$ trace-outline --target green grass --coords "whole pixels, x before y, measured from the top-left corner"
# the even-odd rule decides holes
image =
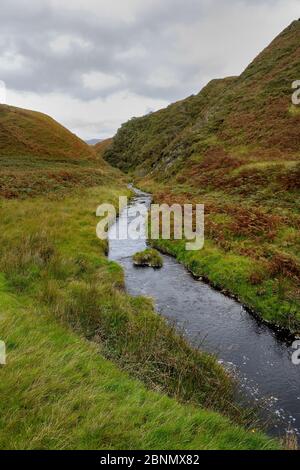
[[[103,358],[99,346],[85,340],[50,317],[42,314],[28,299],[18,298],[10,293],[2,276],[0,282],[0,314],[1,338],[6,341],[8,349],[8,365],[1,368],[0,390],[2,399],[0,405],[0,449],[7,449],[245,449],[276,449],[278,445],[257,432],[247,432],[233,425],[219,415],[189,406],[184,406],[163,395],[149,391],[138,381],[131,379],[126,373],[122,372],[111,362]]]
[[[123,288],[123,273],[120,267],[106,259],[107,242],[98,240],[95,233],[97,220],[93,212],[99,203],[103,201],[114,203],[122,190],[118,188],[91,189],[58,202],[40,198],[21,202],[4,202],[1,212],[4,230],[1,237],[1,254],[0,269],[5,275],[9,287],[19,295],[28,295],[36,301],[42,311],[69,325],[87,338],[100,342],[107,357],[111,358],[151,386],[184,400],[189,400],[224,411],[235,411],[235,406],[230,404],[232,397],[232,383],[213,357],[192,350],[183,339],[158,316],[154,314],[152,304],[148,299],[128,297]],[[43,219],[43,228],[39,227]]]
[[[237,424],[247,419],[234,403],[232,381],[212,356],[193,350],[180,335],[155,313],[151,301],[141,298],[132,298],[124,292],[123,273],[120,267],[106,259],[107,243],[96,238],[96,206],[104,201],[116,204],[118,195],[125,192],[121,183],[113,186],[88,189],[76,189],[72,195],[59,200],[40,197],[25,200],[1,201],[0,210],[2,229],[0,236],[0,323],[1,339],[7,343],[8,365],[1,368],[0,448],[27,449],[142,449],[259,449],[276,448],[280,445],[255,430],[247,431]],[[221,412],[230,418],[221,417]]]

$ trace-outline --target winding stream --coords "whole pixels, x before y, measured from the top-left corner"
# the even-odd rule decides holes
[[[290,345],[278,339],[273,331],[256,320],[237,302],[216,291],[206,284],[194,279],[184,267],[171,257],[164,255],[164,267],[160,270],[134,267],[131,258],[133,254],[146,248],[146,240],[114,240],[111,235],[116,227],[112,227],[109,236],[110,246],[109,257],[123,266],[126,278],[126,286],[129,293],[136,296],[140,295],[149,296],[154,299],[157,311],[181,329],[193,345],[216,355],[221,362],[232,370],[238,379],[240,391],[253,403],[263,402],[262,415],[266,423],[267,429],[271,435],[282,435],[291,429],[300,436],[300,366],[293,365],[291,358],[293,351]],[[129,221],[133,214],[133,209],[139,204],[145,204],[148,208],[151,203],[151,196],[138,190],[134,190],[136,195],[124,210],[117,222],[117,228],[122,229],[125,211],[128,210]]]

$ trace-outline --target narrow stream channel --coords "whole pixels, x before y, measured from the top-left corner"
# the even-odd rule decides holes
[[[133,240],[115,240],[111,235],[116,227],[112,227],[109,236],[110,249],[109,258],[121,264],[125,270],[127,292],[135,296],[142,295],[154,298],[157,311],[183,331],[193,345],[216,355],[221,362],[232,370],[238,379],[240,391],[254,403],[263,402],[263,416],[270,434],[281,436],[292,430],[300,436],[300,367],[293,364],[291,358],[293,351],[291,346],[278,339],[273,331],[253,318],[239,303],[216,291],[206,284],[194,279],[184,267],[171,257],[164,255],[164,267],[160,270],[133,267],[132,255],[145,249],[147,243],[145,239]],[[117,222],[117,228],[122,229],[125,211],[128,211],[129,223],[137,205],[144,204],[150,208],[151,196],[138,190],[134,190],[136,195],[124,210]]]

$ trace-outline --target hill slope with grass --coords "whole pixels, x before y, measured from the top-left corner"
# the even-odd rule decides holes
[[[93,149],[80,139],[47,115],[6,105],[0,105],[0,195],[7,198],[24,197],[55,192],[64,192],[76,186],[91,186],[101,184],[105,177],[115,174],[97,153]]]
[[[141,118],[134,118],[122,126],[104,155],[107,161],[138,178],[141,186],[152,191],[157,202],[180,203],[191,202],[204,203],[206,207],[206,248],[196,254],[186,253],[177,242],[160,242],[160,247],[175,255],[196,274],[205,276],[216,286],[236,295],[267,320],[293,330],[300,330],[300,209],[300,107],[292,104],[292,83],[300,78],[300,21],[294,21],[254,60],[240,76],[211,81],[199,94],[173,104],[167,108]]]
[[[25,159],[36,158],[47,160],[65,161],[92,160],[96,159],[94,153],[88,145],[50,117],[41,113],[23,109],[5,105],[0,105],[0,156],[1,160],[11,156]]]

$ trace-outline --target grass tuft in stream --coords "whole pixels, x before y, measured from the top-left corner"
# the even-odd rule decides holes
[[[159,252],[157,250],[153,249],[147,249],[142,252],[136,253],[133,257],[133,261],[135,266],[137,266],[146,267],[146,266],[154,268],[159,268],[163,267],[163,259]]]

